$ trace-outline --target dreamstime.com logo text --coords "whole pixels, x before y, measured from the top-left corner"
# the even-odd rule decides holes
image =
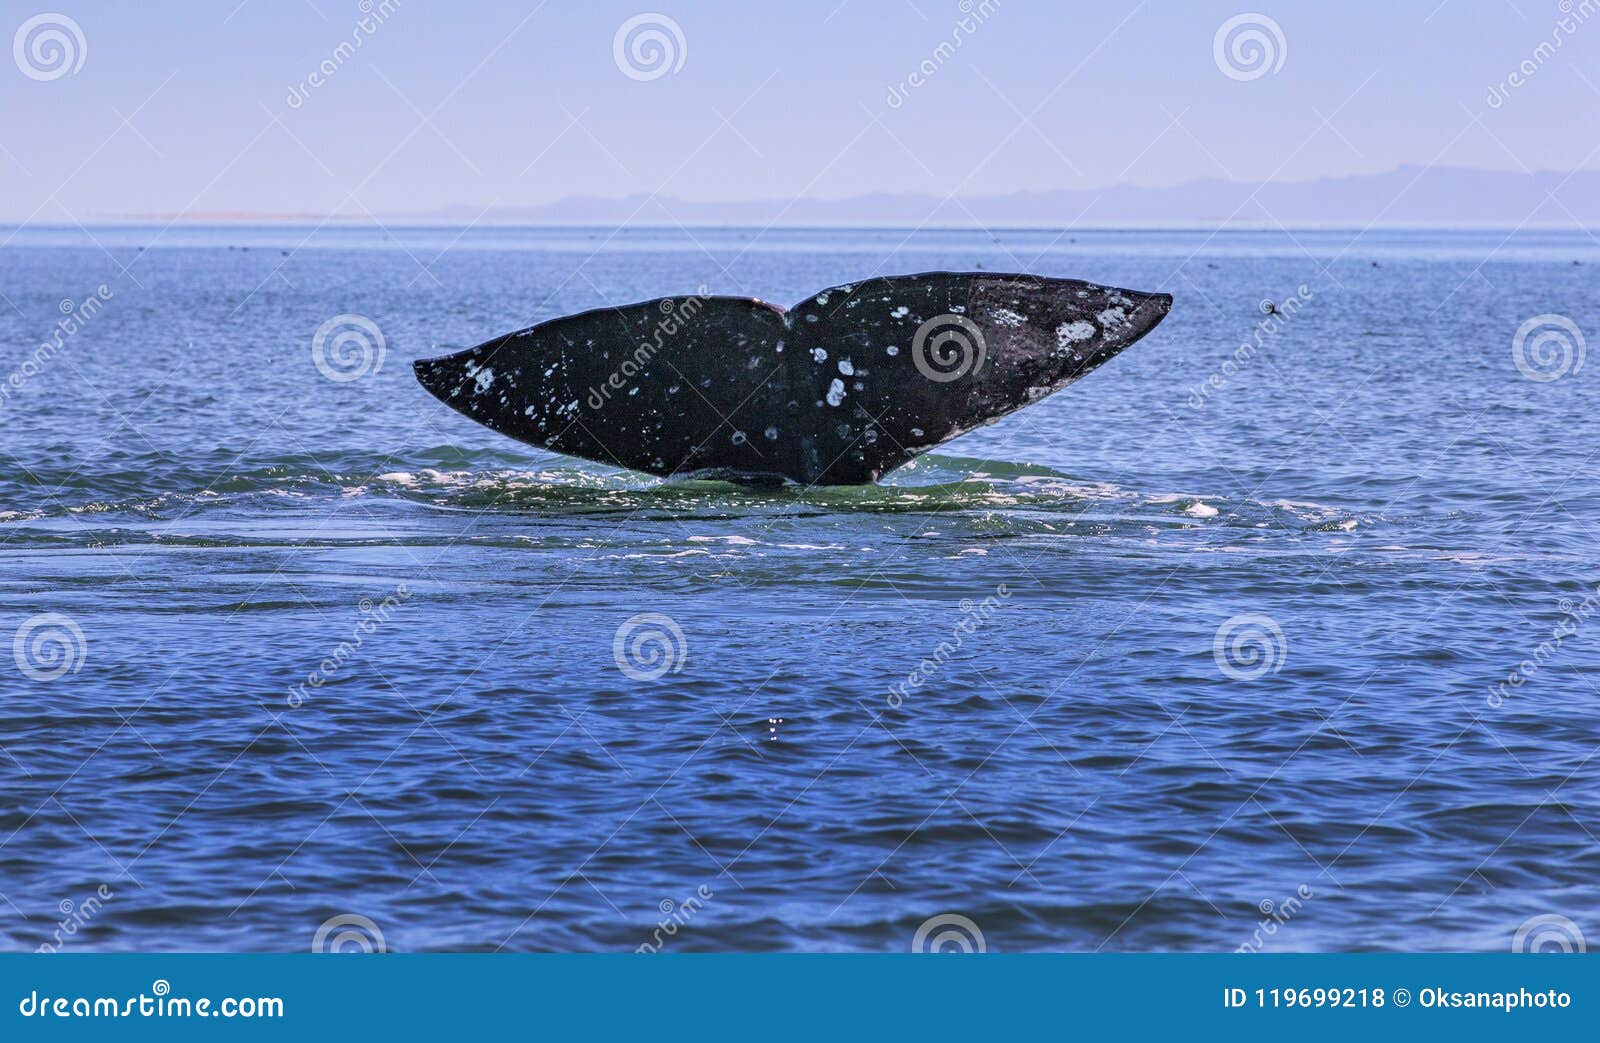
[[[1520,62],[1516,68],[1499,82],[1489,86],[1486,101],[1491,109],[1498,109],[1505,105],[1513,91],[1524,85],[1541,70],[1586,22],[1600,11],[1600,0],[1560,0],[1557,6],[1563,16],[1558,18],[1548,38],[1540,42],[1527,57]]]
[[[87,42],[81,26],[73,19],[61,13],[42,13],[29,18],[16,30],[13,41],[13,57],[18,69],[30,79],[45,82],[76,74],[83,67],[87,54]]]
[[[1562,618],[1551,630],[1549,638],[1540,642],[1529,657],[1523,660],[1507,674],[1505,679],[1490,686],[1487,703],[1490,708],[1497,709],[1513,694],[1511,690],[1522,688],[1537,673],[1555,658],[1565,640],[1575,635],[1600,608],[1600,586],[1596,586],[1593,591],[1580,602],[1575,603],[1569,599],[1562,599],[1557,606]]]
[[[1256,354],[1281,332],[1290,319],[1294,318],[1305,304],[1313,300],[1314,292],[1303,284],[1297,287],[1296,295],[1287,298],[1280,304],[1267,300],[1261,302],[1259,308],[1264,316],[1255,325],[1250,336],[1206,378],[1191,387],[1187,402],[1191,409],[1199,410],[1204,407],[1215,392],[1219,392],[1228,386],[1230,380],[1252,364]]]
[[[891,109],[898,109],[910,98],[910,92],[927,83],[1001,6],[1000,0],[959,0],[957,6],[962,16],[956,21],[948,39],[941,40],[927,59],[923,60],[910,74],[888,88],[887,103]]]
[[[1006,584],[1002,583],[995,588],[995,593],[976,603],[969,599],[963,599],[959,604],[962,617],[950,632],[950,637],[940,642],[930,657],[922,659],[903,681],[890,685],[887,701],[890,708],[899,708],[912,692],[920,688],[941,671],[944,665],[965,643],[967,639],[978,631],[1012,595]]]
[[[88,297],[76,303],[69,298],[61,300],[58,307],[62,315],[50,332],[0,385],[0,403],[9,402],[15,393],[20,391],[50,363],[72,338],[101,312],[103,304],[112,300],[116,293],[103,283]]]
[[[708,886],[700,885],[694,894],[680,902],[667,899],[662,900],[658,906],[663,918],[658,922],[652,934],[652,941],[643,943],[633,951],[637,954],[653,954],[661,951],[669,939],[676,935],[714,895]]]
[[[349,34],[349,39],[341,41],[332,51],[308,76],[289,88],[286,102],[289,108],[298,110],[309,100],[311,92],[328,83],[355,55],[401,5],[401,0],[360,0],[357,6],[362,15],[354,24]]]
[[[701,310],[709,299],[706,286],[700,286],[696,294],[687,297],[662,299],[657,306],[662,316],[654,326],[649,340],[642,340],[632,354],[621,363],[598,387],[589,387],[586,403],[592,410],[599,411],[611,400],[613,392],[622,390],[662,349],[666,341],[688,325],[689,321]]]
[[[355,658],[365,644],[366,639],[391,620],[395,611],[411,599],[412,595],[405,583],[396,584],[394,592],[376,603],[365,597],[358,604],[359,617],[352,627],[350,638],[341,641],[317,667],[308,674],[305,681],[290,688],[287,703],[292,708],[300,707],[310,694],[307,689],[319,689]]]
[[[1264,918],[1258,922],[1250,940],[1235,948],[1236,953],[1258,953],[1279,930],[1299,913],[1305,902],[1314,897],[1314,891],[1309,885],[1301,884],[1293,895],[1276,902],[1271,899],[1263,899],[1257,907]]]
[[[24,1018],[169,1018],[210,1017],[253,1019],[284,1018],[284,1000],[280,997],[222,997],[219,1001],[208,997],[194,998],[172,996],[170,983],[165,979],[155,979],[148,992],[126,997],[110,996],[41,996],[36,989],[21,998],[17,1009]]]
[[[57,922],[50,942],[41,943],[34,952],[41,954],[57,953],[99,914],[105,902],[114,897],[114,892],[103,882],[94,892],[76,903],[69,899],[63,899],[57,907],[63,918]]]
[[[628,19],[617,29],[613,39],[613,57],[618,70],[632,80],[647,82],[678,72],[683,68],[687,54],[687,41],[682,29],[674,19],[661,13],[650,12],[640,14]]]

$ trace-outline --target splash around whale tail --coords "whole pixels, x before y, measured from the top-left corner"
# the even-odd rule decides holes
[[[448,356],[416,361],[415,372],[423,387],[451,408],[507,436],[570,455],[664,476],[695,474],[780,478],[807,484],[857,484],[874,481],[919,453],[1061,389],[1112,358],[1157,325],[1171,309],[1171,296],[1035,276],[942,272],[865,280],[824,290],[789,310],[750,298],[697,295],[666,298],[551,320]]]

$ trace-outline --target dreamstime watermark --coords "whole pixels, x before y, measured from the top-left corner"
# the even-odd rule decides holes
[[[1231,79],[1238,81],[1252,81],[1281,70],[1287,55],[1287,42],[1281,26],[1272,18],[1263,13],[1241,13],[1227,20],[1215,32],[1213,42],[1213,56],[1218,69]]]
[[[1513,693],[1509,690],[1523,687],[1532,676],[1554,659],[1566,639],[1573,636],[1600,608],[1600,586],[1596,586],[1593,591],[1580,602],[1575,603],[1568,599],[1562,599],[1557,606],[1563,618],[1551,629],[1550,637],[1537,645],[1530,656],[1521,661],[1502,681],[1490,686],[1487,705],[1497,710]]]
[[[1235,681],[1252,681],[1270,673],[1276,674],[1281,669],[1287,654],[1287,640],[1281,627],[1275,619],[1263,614],[1242,614],[1228,618],[1216,630],[1213,641],[1213,659],[1223,675]]]
[[[376,603],[365,597],[358,604],[359,619],[352,626],[350,638],[342,641],[306,677],[306,681],[290,687],[287,702],[291,708],[299,708],[310,694],[307,689],[319,689],[355,658],[369,637],[392,619],[394,612],[411,598],[412,594],[405,583],[396,584],[395,591]]]
[[[1543,68],[1581,27],[1600,10],[1600,0],[1560,0],[1557,6],[1563,17],[1558,18],[1548,38],[1540,42],[1527,57],[1521,61],[1515,69],[1497,83],[1489,85],[1486,101],[1491,109],[1499,109],[1509,100],[1511,92],[1524,85]]]
[[[1575,953],[1587,953],[1587,948],[1583,932],[1573,920],[1557,914],[1545,914],[1532,917],[1522,923],[1515,932],[1511,945],[1511,951],[1515,953],[1543,953],[1548,952]]]
[[[68,341],[88,325],[102,310],[104,304],[114,298],[115,292],[102,283],[91,295],[75,303],[70,297],[59,301],[58,310],[63,314],[39,345],[0,384],[0,402],[7,402],[45,369],[66,346]]]
[[[1005,583],[996,585],[995,593],[976,603],[969,599],[964,599],[958,604],[962,617],[950,632],[950,637],[940,642],[929,658],[922,659],[903,681],[890,685],[887,701],[890,708],[899,708],[915,689],[919,689],[940,671],[944,665],[965,643],[967,639],[978,631],[1012,595]]]
[[[1236,376],[1252,363],[1257,352],[1263,349],[1316,294],[1307,286],[1301,283],[1294,295],[1285,299],[1281,304],[1264,299],[1258,307],[1264,316],[1255,325],[1250,336],[1206,378],[1191,387],[1186,401],[1190,408],[1198,410],[1205,406],[1212,395],[1228,386],[1229,379]]]
[[[643,82],[652,81],[681,70],[686,60],[687,42],[681,26],[672,18],[660,13],[646,12],[627,19],[615,32],[612,48],[614,61],[619,71],[631,79]]]
[[[329,380],[340,383],[353,381],[380,371],[386,355],[386,340],[377,324],[364,316],[348,313],[335,316],[322,323],[314,333],[311,346],[312,360],[318,371]]]
[[[86,637],[81,627],[69,616],[59,613],[40,613],[29,617],[18,627],[13,640],[13,659],[20,672],[32,681],[49,682],[80,671],[86,659],[88,647]]]
[[[172,996],[170,983],[165,979],[156,979],[151,983],[149,992],[130,996],[125,992],[115,996],[59,995],[41,997],[35,988],[18,1002],[18,1014],[27,1019],[52,1017],[56,1019],[82,1018],[124,1020],[132,1018],[215,1018],[230,1019],[281,1018],[286,1016],[282,996],[225,996],[218,998],[206,997]]]
[[[660,952],[670,938],[674,937],[680,928],[687,924],[715,895],[707,885],[700,885],[694,894],[678,902],[665,898],[657,905],[662,916],[652,933],[652,941],[642,943],[633,951],[637,954],[652,954]]]
[[[28,19],[16,31],[13,42],[13,56],[18,69],[30,79],[45,82],[76,74],[82,69],[87,53],[87,42],[81,26],[72,18],[60,13],[41,13]]]
[[[888,88],[887,103],[891,109],[898,109],[909,99],[911,91],[924,85],[946,64],[965,43],[1001,6],[1000,0],[960,0],[957,6],[961,14],[951,32],[949,39],[941,40],[928,58],[923,60],[910,74]]]
[[[1235,949],[1235,953],[1258,953],[1272,936],[1299,913],[1305,902],[1314,897],[1314,890],[1308,885],[1301,883],[1293,894],[1277,902],[1269,898],[1259,902],[1257,908],[1264,918],[1258,922],[1250,939]]]
[[[696,294],[682,298],[664,298],[656,305],[662,316],[656,323],[648,340],[641,340],[636,349],[598,387],[590,386],[586,401],[590,409],[599,411],[611,400],[613,392],[620,391],[646,366],[665,345],[666,340],[687,326],[689,322],[704,306],[709,299],[706,286],[701,285]]]
[[[1513,336],[1511,353],[1515,368],[1526,378],[1540,383],[1550,382],[1580,371],[1586,356],[1586,340],[1580,328],[1570,319],[1563,315],[1547,313],[1532,317],[1524,322]]]
[[[322,923],[314,934],[310,949],[314,953],[344,953],[381,954],[387,952],[387,945],[382,931],[373,920],[360,914],[346,913],[331,917]]]
[[[680,673],[688,658],[688,643],[683,630],[672,617],[659,613],[639,613],[625,620],[615,632],[612,648],[614,662],[624,675],[636,681],[654,681],[670,673]]]
[[[927,379],[940,383],[952,382],[969,374],[977,375],[986,360],[986,342],[982,330],[971,320],[962,315],[947,312],[922,322],[914,335],[912,346],[913,363],[920,374]]]
[[[957,913],[946,913],[930,917],[917,928],[910,945],[910,951],[917,953],[942,953],[951,952],[969,954],[987,952],[987,945],[983,934],[977,923],[970,918]]]
[[[355,55],[401,5],[400,0],[360,0],[357,6],[362,15],[354,24],[347,40],[341,41],[326,58],[309,74],[298,83],[288,88],[287,102],[289,108],[298,110],[309,100],[311,92],[328,83]]]
[[[114,892],[103,882],[93,893],[76,903],[69,899],[64,899],[57,905],[62,918],[56,925],[51,942],[42,943],[34,952],[41,954],[57,953],[75,937],[79,931],[97,916],[103,907],[104,903],[114,897]]]

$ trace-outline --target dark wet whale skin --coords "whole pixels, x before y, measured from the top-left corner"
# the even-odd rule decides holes
[[[554,319],[448,356],[414,363],[422,385],[449,406],[498,432],[557,452],[664,476],[707,475],[784,478],[812,486],[873,482],[921,452],[1059,390],[1115,356],[1162,321],[1172,298],[1078,281],[1018,275],[936,272],[865,280],[824,290],[788,311],[752,298],[693,296],[661,299]]]

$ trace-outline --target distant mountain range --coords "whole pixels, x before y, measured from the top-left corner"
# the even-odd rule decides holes
[[[1119,186],[963,196],[953,201],[926,194],[876,193],[845,198],[706,202],[640,194],[619,198],[572,196],[542,205],[482,208],[458,204],[428,211],[383,214],[384,223],[640,226],[1046,227],[1213,226],[1392,226],[1600,228],[1600,171],[1519,173],[1454,167],[1403,166],[1385,173],[1295,182],[1248,183],[1206,178],[1168,187]],[[135,213],[122,219],[201,222],[334,221],[364,224],[366,215],[246,212],[188,212],[180,214]]]
[[[429,212],[391,215],[399,220],[471,223],[559,225],[822,226],[1001,226],[1278,225],[1343,225],[1600,227],[1600,171],[1525,174],[1464,168],[1404,166],[1382,174],[1259,184],[1205,178],[1169,187],[1114,186],[1103,189],[1068,189],[942,199],[930,195],[878,193],[831,200],[816,199],[707,202],[640,195],[617,198],[575,196],[538,206],[481,208],[453,206]]]
[[[705,203],[671,197],[600,198],[582,194],[537,206],[497,206],[486,212],[472,206],[452,206],[427,213],[391,214],[396,219],[462,224],[564,224],[666,226],[954,226],[1170,226],[1174,224],[1221,224],[1310,226],[1315,225],[1600,227],[1600,171],[1522,174],[1447,166],[1402,166],[1382,174],[1263,184],[1209,178],[1160,189],[1132,186],[960,197],[956,200],[888,192],[827,200],[754,200],[732,203]]]

